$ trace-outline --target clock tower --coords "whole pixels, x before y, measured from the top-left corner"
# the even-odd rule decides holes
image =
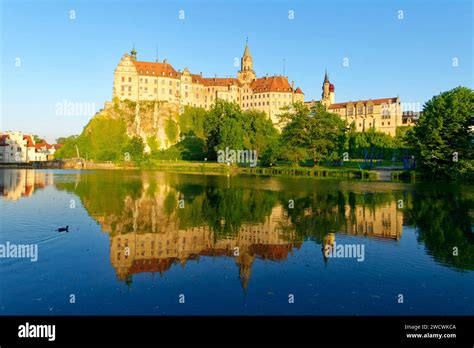
[[[241,59],[241,68],[237,75],[239,82],[244,83],[242,84],[247,84],[256,79],[256,75],[253,69],[253,60],[250,54],[250,52],[248,46],[248,40],[247,40],[245,48],[244,53]]]

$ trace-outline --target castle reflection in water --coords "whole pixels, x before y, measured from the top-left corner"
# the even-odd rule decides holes
[[[239,270],[239,275],[242,286],[246,288],[250,279],[252,265],[257,258],[274,261],[284,261],[294,250],[299,248],[304,241],[297,233],[295,220],[281,201],[275,202],[258,222],[246,221],[236,226],[232,233],[221,233],[218,228],[197,217],[193,219],[191,224],[184,224],[181,210],[196,209],[196,215],[204,214],[201,208],[206,204],[203,193],[198,193],[191,203],[186,202],[183,208],[179,208],[178,203],[183,194],[177,186],[173,187],[161,174],[155,174],[155,180],[150,181],[146,175],[139,178],[138,187],[115,197],[104,192],[78,193],[84,206],[92,218],[99,222],[103,231],[109,233],[110,243],[110,260],[120,281],[131,282],[134,274],[145,272],[158,272],[162,274],[176,264],[180,264],[184,267],[188,261],[195,261],[202,257],[226,257],[233,258]],[[329,216],[339,216],[343,220],[336,231],[326,231],[354,235],[381,238],[395,241],[401,239],[403,220],[403,212],[397,208],[397,201],[393,199],[369,208],[362,204],[346,204],[331,206],[329,210]],[[24,170],[0,171],[3,197],[9,200],[31,195],[35,189],[54,184],[56,188],[73,191],[82,185],[86,187],[92,186],[90,179],[91,175],[77,176],[78,180],[69,187],[62,183],[54,183],[53,175],[46,171]],[[318,214],[317,207],[307,207],[301,210],[301,215],[304,219]],[[115,209],[101,209],[96,207],[107,206],[107,201],[101,202],[104,198],[110,203],[117,199],[121,200]],[[216,213],[218,225],[226,225],[225,217]],[[106,185],[98,183],[102,191]]]

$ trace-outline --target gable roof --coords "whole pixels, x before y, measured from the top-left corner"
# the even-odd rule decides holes
[[[267,77],[258,78],[251,82],[250,86],[253,92],[292,92],[292,89],[289,83],[287,78],[283,76],[273,76],[269,77],[265,76]]]
[[[171,64],[167,63],[136,61],[132,61],[139,75],[163,76],[177,78],[179,78],[181,74],[176,71]]]

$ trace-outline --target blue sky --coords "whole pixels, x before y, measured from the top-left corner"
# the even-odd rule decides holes
[[[335,84],[336,101],[389,97],[399,95],[402,102],[422,104],[435,95],[460,85],[473,88],[472,33],[473,10],[471,1],[357,1],[232,1],[130,1],[25,1],[0,0],[1,60],[1,130],[19,130],[45,136],[50,142],[59,136],[78,134],[93,115],[64,116],[56,113],[57,104],[63,101],[94,104],[98,110],[111,98],[114,69],[121,56],[135,45],[139,60],[155,61],[157,44],[160,61],[165,57],[177,69],[189,68],[194,73],[202,72],[206,76],[234,76],[239,68],[234,65],[234,58],[242,55],[247,36],[257,76],[283,74],[283,57],[286,62],[286,75],[303,89],[306,100],[319,99],[324,72],[327,67],[331,82]],[[75,11],[75,19],[70,19],[70,10]],[[344,58],[348,58],[349,66],[343,66]],[[179,18],[180,10],[184,11],[184,19]],[[457,59],[458,66],[453,67],[453,59]],[[399,19],[399,11],[403,11],[403,19]],[[291,10],[295,18],[288,18]]]

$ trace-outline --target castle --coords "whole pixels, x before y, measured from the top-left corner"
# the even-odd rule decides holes
[[[134,101],[165,101],[182,106],[202,107],[209,110],[217,99],[238,103],[243,110],[253,109],[264,112],[268,115],[276,127],[280,129],[280,121],[278,116],[281,112],[281,108],[297,102],[304,103],[304,94],[300,88],[295,88],[293,81],[290,85],[287,77],[279,75],[262,77],[258,78],[253,68],[253,61],[247,42],[241,60],[241,66],[236,78],[215,78],[204,77],[200,74],[193,74],[186,68],[182,71],[176,71],[166,59],[161,62],[146,62],[137,60],[137,53],[134,48],[129,54],[124,54],[115,70],[114,77],[113,97],[123,100],[128,99]]]
[[[114,73],[113,97],[120,100],[145,101],[164,101],[179,107],[188,106],[199,107],[210,109],[217,99],[238,103],[243,110],[253,109],[264,112],[268,115],[277,129],[281,129],[283,125],[279,117],[283,108],[298,102],[305,103],[309,108],[318,103],[323,104],[329,112],[336,113],[350,125],[354,126],[356,132],[364,132],[372,129],[395,137],[397,127],[414,124],[404,120],[401,104],[399,97],[342,102],[335,103],[335,87],[329,80],[327,71],[324,78],[322,97],[320,101],[304,101],[304,94],[299,87],[294,88],[294,81],[290,84],[287,77],[281,75],[258,77],[253,69],[253,61],[247,42],[241,60],[241,66],[235,78],[204,77],[200,74],[192,74],[187,67],[182,71],[176,71],[167,60],[152,62],[138,61],[136,49],[123,55]]]

